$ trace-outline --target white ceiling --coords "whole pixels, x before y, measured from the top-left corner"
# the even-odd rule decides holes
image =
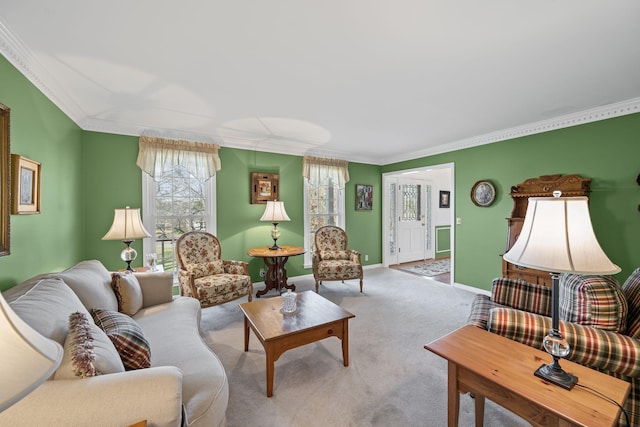
[[[533,1],[493,0],[235,0],[184,0],[180,1],[146,0],[98,2],[70,0],[0,0],[0,52],[83,129],[130,135],[149,133],[170,137],[219,142],[222,146],[295,154],[312,154],[374,164],[385,164],[594,120],[640,111],[640,0],[541,0]]]

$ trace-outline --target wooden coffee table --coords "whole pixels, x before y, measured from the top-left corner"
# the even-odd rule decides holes
[[[483,426],[483,421],[485,397],[522,417],[534,426],[617,426],[620,410],[614,402],[621,404],[626,400],[630,387],[629,383],[581,365],[565,360],[560,361],[564,370],[578,376],[578,384],[571,390],[566,390],[534,376],[534,372],[540,365],[551,361],[551,356],[544,352],[473,326],[467,325],[429,344],[425,348],[448,360],[448,427],[458,426],[459,393],[472,392],[475,396],[476,426]],[[598,393],[609,397],[613,402],[604,399]]]
[[[248,351],[250,330],[254,332],[264,347],[266,355],[266,370],[267,396],[271,397],[273,393],[274,365],[280,356],[288,350],[330,337],[335,336],[342,341],[343,364],[346,368],[349,364],[348,335],[348,320],[356,316],[312,291],[305,291],[297,295],[297,310],[292,314],[284,314],[280,311],[282,304],[282,297],[276,297],[239,304],[244,314],[244,340],[245,352]]]

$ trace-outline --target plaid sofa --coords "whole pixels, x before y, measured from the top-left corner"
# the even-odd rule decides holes
[[[624,406],[632,427],[640,424],[640,267],[629,276],[621,287],[613,276],[587,276],[564,274],[560,276],[559,299],[560,330],[571,348],[567,359],[629,382],[631,386],[630,394]],[[533,284],[520,280],[498,278],[493,280],[491,296],[477,295],[473,303],[467,323],[544,351],[542,342],[551,327],[551,287]],[[627,426],[626,419],[622,413],[619,426]]]

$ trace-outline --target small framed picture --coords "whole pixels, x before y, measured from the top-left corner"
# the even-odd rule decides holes
[[[356,184],[356,211],[363,211],[372,210],[372,199],[373,195],[372,193],[373,185],[366,185]]]
[[[450,191],[439,191],[439,208],[450,208]]]
[[[40,178],[41,164],[16,154],[11,154],[12,166],[12,214],[40,214]]]
[[[496,196],[496,192],[495,188],[491,182],[487,180],[480,180],[474,184],[471,190],[471,197],[472,201],[476,206],[483,207],[487,207],[491,205],[494,201]]]
[[[279,191],[279,174],[259,173],[251,173],[251,204],[266,204],[267,201],[274,201],[278,199]]]

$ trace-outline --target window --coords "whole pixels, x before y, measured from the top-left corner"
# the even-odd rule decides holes
[[[178,165],[173,169],[163,172],[161,179],[157,182],[147,174],[143,174],[143,222],[153,237],[143,240],[144,253],[155,253],[159,264],[164,266],[165,271],[177,271],[174,250],[174,242],[183,233],[189,231],[206,231],[216,234],[215,208],[215,176],[204,182],[191,174],[182,166]]]
[[[316,230],[324,225],[335,225],[345,229],[345,208],[344,186],[348,179],[348,163],[344,161],[317,158],[305,156],[303,162],[303,173],[305,177],[304,190],[305,215],[304,220],[304,243],[306,251],[304,257],[305,269],[311,266]]]
[[[164,266],[165,271],[177,271],[174,249],[174,241],[185,232],[197,230],[206,231],[216,234],[215,202],[215,172],[220,169],[220,160],[217,153],[219,146],[214,144],[171,140],[144,136],[140,136],[140,148],[137,164],[146,173],[142,173],[143,203],[143,223],[153,237],[143,240],[144,253],[155,253],[159,264]]]

